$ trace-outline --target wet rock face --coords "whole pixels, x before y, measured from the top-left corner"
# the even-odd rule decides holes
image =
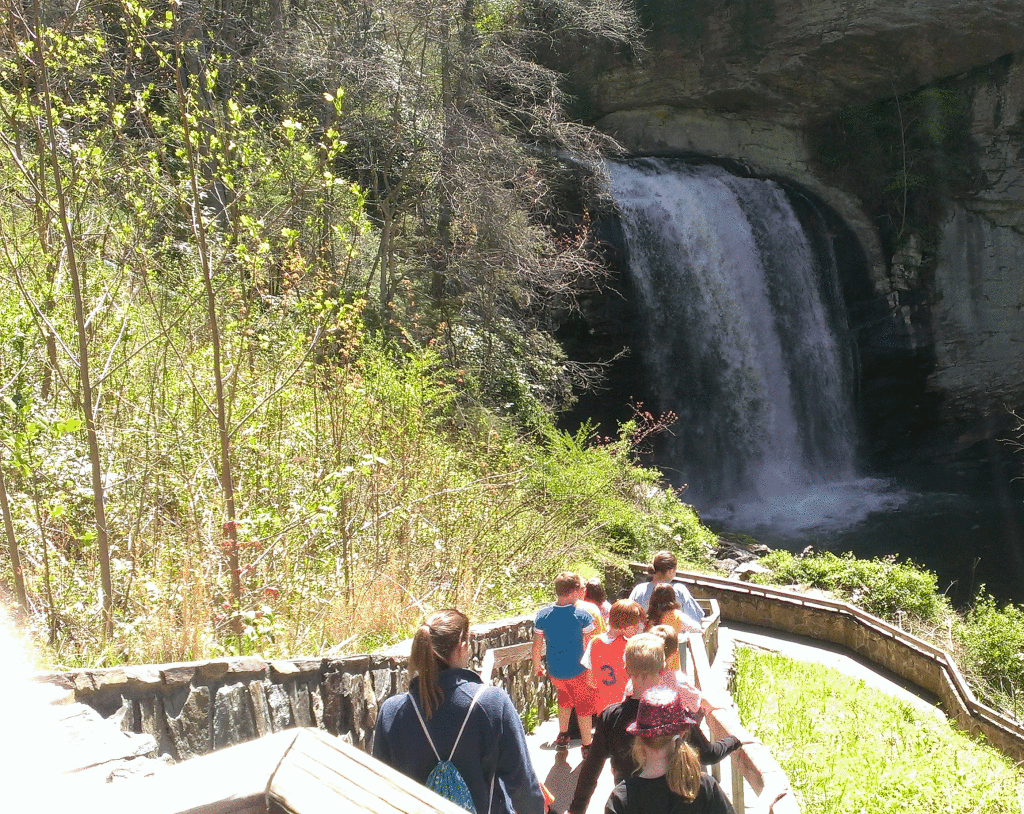
[[[577,114],[617,138],[632,155],[693,156],[741,165],[748,174],[779,179],[803,190],[833,214],[854,237],[846,260],[860,268],[844,273],[851,328],[856,334],[862,376],[859,390],[863,423],[890,427],[889,435],[866,438],[867,453],[883,463],[919,449],[923,460],[954,462],[1006,434],[1008,409],[1024,408],[1024,189],[1024,17],[1017,2],[980,0],[924,0],[915,3],[839,0],[680,0],[674,3],[640,1],[649,50],[638,58],[597,49],[560,51],[550,59],[568,72],[580,102]],[[887,100],[897,123],[877,138],[889,140],[876,153],[898,157],[909,153],[905,168],[866,159],[844,178],[827,165],[815,136],[822,124]],[[962,143],[955,155],[933,150],[931,173],[923,173],[906,135],[915,127],[925,136],[942,125],[908,109],[905,101],[928,87],[963,101],[966,112]],[[881,210],[866,188],[881,190],[900,184],[900,171],[910,194],[927,194],[926,213],[915,218]],[[607,306],[596,299],[574,337],[580,343],[630,345],[629,326],[608,330],[600,314]],[[611,390],[643,390],[627,377]],[[864,152],[852,145],[848,161]]]
[[[704,108],[726,113],[805,119],[909,89],[989,63],[1003,55],[1024,48],[1024,17],[1014,0],[928,0],[901,4],[888,0],[735,0],[726,3],[719,0],[640,0],[641,17],[650,34],[647,42],[648,52],[639,60],[594,51],[565,58],[577,83],[586,90],[595,118],[613,111],[664,105]]]

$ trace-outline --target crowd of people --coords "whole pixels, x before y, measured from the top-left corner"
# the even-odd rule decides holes
[[[718,762],[742,745],[734,736],[711,742],[701,729],[701,694],[687,677],[678,637],[701,630],[702,610],[684,586],[674,582],[676,558],[663,550],[654,556],[650,581],[636,586],[628,598],[610,604],[600,580],[585,582],[575,573],[560,573],[554,583],[555,601],[535,614],[532,656],[534,672],[551,680],[557,694],[559,732],[553,748],[568,751],[572,718],[578,721],[582,760],[569,814],[585,814],[607,761],[616,784],[605,806],[605,814],[687,814],[734,814],[734,810],[715,780],[701,767]],[[525,732],[514,705],[505,690],[485,685],[470,668],[469,620],[460,612],[451,608],[430,614],[414,635],[409,666],[413,675],[408,692],[386,699],[378,712],[372,755],[477,814],[543,814],[552,798],[536,775],[526,749]]]

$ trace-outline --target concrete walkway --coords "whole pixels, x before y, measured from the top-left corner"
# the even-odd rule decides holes
[[[794,636],[765,628],[735,624],[723,625],[719,627],[719,657],[731,662],[734,646],[744,646],[777,653],[797,660],[821,664],[907,702],[917,709],[944,719],[943,713],[936,705],[936,699],[890,672],[844,648],[804,637]],[[582,760],[578,741],[573,742],[568,752],[556,752],[552,745],[558,733],[557,719],[552,719],[538,726],[526,739],[536,773],[555,796],[552,811],[562,814],[571,802]],[[586,814],[603,814],[605,803],[613,787],[610,768],[606,765]],[[728,790],[731,786],[730,772],[732,762],[727,758],[719,767],[722,787]],[[753,796],[748,786],[746,796],[748,811],[752,811]]]
[[[538,726],[533,734],[527,736],[527,745],[538,777],[555,797],[551,810],[560,814],[566,811],[572,800],[582,760],[579,740],[572,741],[568,752],[554,750],[553,743],[558,734],[558,718],[552,718]],[[611,771],[607,761],[586,814],[602,814],[605,803],[613,788]]]

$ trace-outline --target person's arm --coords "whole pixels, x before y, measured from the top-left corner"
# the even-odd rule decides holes
[[[583,646],[585,654],[589,653],[594,627],[592,624],[588,629],[583,631]],[[587,670],[586,681],[593,687],[597,687],[591,670],[588,665]]]
[[[678,636],[682,637],[689,633],[702,633],[701,625],[696,622],[688,615],[684,611],[678,610],[673,610],[673,626],[676,630]]]
[[[545,800],[526,745],[525,734],[521,720],[509,696],[502,690],[502,707],[501,714],[502,722],[501,735],[498,747],[498,758],[497,773],[512,802],[515,814],[544,814]]]
[[[740,740],[734,736],[728,735],[713,742],[709,741],[699,726],[694,726],[689,730],[688,742],[697,752],[702,765],[710,765],[718,763],[742,745]]]
[[[606,716],[600,714],[594,718],[594,727],[593,738],[590,749],[582,762],[572,802],[567,810],[567,814],[584,814],[587,810],[608,756],[609,750],[606,734],[608,724]]]
[[[699,625],[704,617],[703,611],[688,590],[685,585],[677,582],[672,584],[676,591],[683,612],[692,619]]]
[[[536,675],[544,677],[546,671],[542,659],[544,652],[544,646],[545,638],[543,633],[539,630],[535,629],[532,650],[532,656],[533,668]]]
[[[390,766],[393,766],[390,750],[390,746],[387,740],[385,729],[385,721],[388,717],[384,709],[382,708],[376,719],[371,753],[373,757]]]
[[[586,645],[584,654],[581,660],[581,664],[587,669],[587,680],[591,687],[597,687],[593,671],[592,652],[593,638],[591,641]]]
[[[582,642],[584,651],[585,653],[588,648],[592,637],[595,631],[595,626],[592,621],[582,629]],[[590,615],[585,610],[584,613],[587,619],[591,619]]]

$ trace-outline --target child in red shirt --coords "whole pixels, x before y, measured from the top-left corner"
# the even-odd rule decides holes
[[[591,682],[598,692],[599,702],[601,710],[612,704],[620,702],[623,698],[628,677],[625,671],[624,653],[627,639],[637,634],[643,624],[645,613],[639,604],[632,600],[620,600],[612,605],[609,614],[608,631],[592,638],[580,663],[590,670]]]

